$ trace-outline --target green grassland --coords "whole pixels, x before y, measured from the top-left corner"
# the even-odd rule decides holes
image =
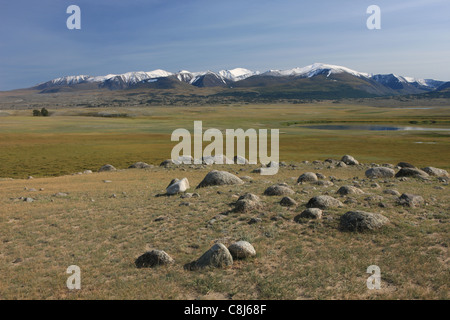
[[[52,117],[31,117],[31,110],[3,111],[9,115],[0,117],[0,177],[22,178],[28,176],[57,176],[90,169],[95,170],[107,162],[119,168],[125,168],[137,161],[144,161],[150,164],[157,164],[170,157],[170,153],[176,142],[169,141],[172,131],[177,128],[185,128],[192,132],[194,120],[203,120],[203,129],[216,128],[223,130],[229,128],[280,129],[280,161],[297,161],[333,158],[339,158],[344,154],[356,154],[362,162],[391,163],[407,161],[419,166],[434,166],[448,169],[450,153],[450,131],[391,131],[327,130],[307,129],[305,125],[325,123],[330,124],[373,124],[450,128],[450,107],[433,107],[429,109],[386,108],[355,105],[316,103],[317,104],[201,106],[193,107],[91,108],[51,109]]]

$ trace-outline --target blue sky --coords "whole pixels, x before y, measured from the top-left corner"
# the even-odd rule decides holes
[[[450,80],[450,0],[342,0],[338,1],[262,0],[128,0],[38,0],[3,0],[0,4],[0,91],[28,87],[60,76],[81,74],[96,75],[162,69],[173,72],[184,70],[196,71],[229,69],[240,67],[262,71],[270,69],[288,69],[320,62],[345,66],[362,72],[373,73],[393,73],[410,77]],[[381,9],[381,30],[367,30],[367,6],[377,4]],[[67,7],[74,4],[81,8],[81,30],[67,30]]]

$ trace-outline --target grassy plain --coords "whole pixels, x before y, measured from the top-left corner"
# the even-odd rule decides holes
[[[374,131],[352,130],[323,130],[304,128],[307,124],[377,124],[407,126],[450,128],[450,108],[437,106],[427,109],[388,108],[322,103],[307,105],[245,105],[198,107],[97,108],[93,111],[89,109],[70,109],[51,110],[52,117],[31,117],[31,110],[7,111],[9,116],[0,117],[0,177],[22,178],[28,176],[58,176],[88,169],[95,170],[107,162],[119,168],[125,168],[137,161],[144,161],[150,164],[157,164],[170,157],[170,153],[176,142],[169,141],[172,131],[177,128],[185,128],[192,132],[194,120],[202,120],[204,129],[217,128],[223,131],[228,128],[280,129],[280,161],[297,161],[333,158],[338,158],[345,154],[357,154],[362,162],[395,163],[402,161],[412,162],[418,166],[432,166],[450,168],[448,160],[450,156],[450,131]],[[118,118],[91,116],[109,114],[125,114],[129,116]]]

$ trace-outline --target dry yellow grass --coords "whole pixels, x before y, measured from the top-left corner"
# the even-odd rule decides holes
[[[276,176],[262,176],[252,173],[253,166],[219,166],[231,172],[251,176],[253,181],[240,186],[228,186],[193,189],[212,168],[156,168],[143,170],[131,169],[108,173],[98,173],[26,180],[0,180],[0,299],[313,299],[448,299],[449,285],[448,258],[450,199],[447,186],[435,179],[425,183],[412,179],[404,182],[394,179],[377,181],[382,188],[372,188],[369,180],[363,181],[365,169],[352,167],[329,169],[323,165],[299,164],[295,167],[282,168]],[[378,206],[378,201],[366,201],[367,194],[355,196],[358,204],[346,204],[344,208],[327,210],[324,220],[302,224],[295,223],[293,219],[312,196],[328,193],[332,196],[340,185],[351,184],[357,176],[362,189],[367,193],[383,196],[384,209]],[[249,240],[257,250],[257,256],[251,260],[236,261],[231,268],[191,272],[183,270],[183,265],[197,258],[217,240],[227,244],[237,240]],[[360,209],[383,214],[391,220],[390,224],[378,232],[350,233],[338,231],[339,216],[351,209]],[[176,260],[173,266],[138,270],[133,263],[137,257],[152,248],[164,250]],[[296,193],[292,196],[300,205],[294,209],[286,209],[278,204],[281,197],[263,196],[265,188],[276,182],[287,182]],[[171,179],[187,177],[191,185],[191,192],[198,192],[201,198],[154,197],[163,191]],[[265,204],[262,210],[240,214],[233,212],[227,214],[236,197],[249,191],[261,197]],[[381,193],[388,188],[422,195],[428,204],[420,208],[397,207],[394,197]],[[330,187],[296,184],[296,177],[307,171],[319,172],[343,180]],[[66,268],[74,263],[81,268],[82,290],[69,291],[66,286]],[[365,269],[372,264],[381,266],[382,290],[367,290]],[[262,217],[262,223],[249,225],[248,220],[253,217]],[[32,197],[36,200],[31,203],[20,201],[18,197]],[[63,191],[69,195],[60,199],[52,195]]]

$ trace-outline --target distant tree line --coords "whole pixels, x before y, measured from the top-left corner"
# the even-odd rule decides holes
[[[36,110],[38,109],[33,110],[33,116],[49,116],[49,111],[45,108],[40,109],[42,110]]]

